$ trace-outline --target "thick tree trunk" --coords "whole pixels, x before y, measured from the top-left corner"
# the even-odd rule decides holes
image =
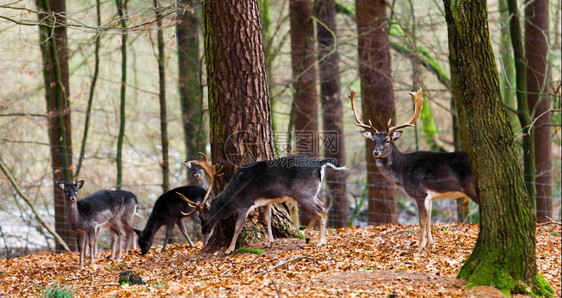
[[[43,13],[39,13],[40,29],[40,45],[43,63],[43,73],[45,88],[45,94],[48,117],[48,124],[49,140],[51,148],[51,162],[53,177],[53,181],[71,181],[73,177],[71,168],[72,164],[71,113],[69,98],[69,86],[68,55],[65,14],[66,8],[64,0],[37,0],[36,5]],[[72,250],[76,250],[75,236],[67,222],[66,209],[64,195],[53,182],[55,219],[55,230],[64,240]],[[57,252],[65,251],[62,245],[57,243],[55,248]],[[52,18],[53,13],[57,14],[57,19]]]
[[[337,51],[336,34],[337,34],[335,5],[334,0],[320,0],[316,2],[315,14],[321,23],[317,23],[317,33],[319,49],[318,60],[320,75],[321,98],[323,125],[323,146],[325,158],[334,158],[341,165],[345,165],[345,149],[343,123],[343,112],[339,64],[340,59]],[[327,171],[325,180],[328,188],[327,198],[332,202],[326,204],[331,206],[328,216],[328,226],[338,228],[347,226],[349,222],[349,202],[346,195],[346,174],[341,171]]]
[[[389,119],[396,120],[393,86],[391,75],[391,60],[389,38],[389,22],[385,12],[387,8],[385,2],[380,0],[356,0],[357,24],[359,39],[358,45],[359,59],[359,70],[361,86],[362,110],[362,119],[371,119],[375,127],[380,130],[384,130]],[[369,224],[384,224],[397,222],[397,205],[395,188],[384,177],[377,169],[372,151],[372,144],[371,140],[366,140],[367,181],[368,185],[368,218]]]
[[[547,59],[549,28],[549,16],[548,9],[549,1],[543,0],[527,1],[525,7],[525,33],[526,75],[527,98],[530,109],[534,117],[539,117],[535,122],[533,131],[535,151],[535,162],[536,176],[535,180],[536,188],[536,204],[537,220],[542,221],[547,221],[552,215],[552,146],[550,126],[551,120],[551,114],[547,111],[551,108],[547,79]]]
[[[158,67],[159,79],[159,94],[160,116],[160,129],[161,135],[162,157],[160,164],[162,171],[162,188],[164,194],[169,191],[169,161],[168,154],[169,144],[167,128],[167,119],[166,96],[165,60],[164,41],[162,28],[161,13],[158,0],[153,1],[154,6],[157,26]]]
[[[318,101],[316,81],[316,73],[314,49],[314,24],[312,20],[313,0],[291,0],[289,3],[290,30],[291,44],[291,59],[294,94],[294,98],[291,111],[293,120],[293,130],[292,139],[294,139],[296,147],[294,151],[300,155],[304,155],[315,158],[319,157],[318,146]],[[299,216],[301,224],[307,225],[311,218],[311,214],[304,210],[299,210]]]
[[[513,139],[513,135],[502,100],[498,75],[488,29],[486,0],[453,1],[445,0],[446,21],[448,26],[449,50],[453,91],[457,103],[462,134],[466,150],[470,159],[480,203],[481,221],[478,239],[473,251],[459,272],[458,277],[468,280],[468,287],[479,285],[493,285],[506,294],[531,292],[539,295],[552,294],[552,289],[537,272],[535,260],[535,218],[530,200],[526,190]]]
[[[274,155],[272,143],[270,110],[267,86],[260,19],[257,0],[244,2],[233,0],[224,1],[205,1],[203,5],[204,17],[205,52],[209,89],[211,151],[213,163],[224,166],[224,175],[220,177],[215,185],[215,193],[220,192],[235,173],[238,167],[249,162],[272,159]],[[233,234],[234,216],[218,223],[206,249],[211,250],[228,246]],[[242,245],[248,241],[266,238],[267,232],[263,221],[256,219],[258,215],[250,215],[238,244]],[[273,221],[274,236],[292,236],[294,230],[286,212],[281,208],[274,208]]]
[[[183,122],[184,139],[186,154],[186,160],[194,159],[198,157],[198,152],[205,152],[207,141],[206,127],[203,123],[203,111],[202,88],[200,83],[201,75],[200,52],[199,47],[200,9],[194,0],[180,0],[177,15],[176,34],[178,50],[178,55],[179,77],[178,81],[179,89],[179,96]],[[187,173],[188,180],[193,178]]]

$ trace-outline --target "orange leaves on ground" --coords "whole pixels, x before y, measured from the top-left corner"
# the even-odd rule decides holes
[[[235,253],[227,257],[221,252],[214,254],[200,254],[201,243],[196,243],[197,248],[189,249],[186,244],[170,245],[168,252],[160,253],[160,247],[155,247],[144,257],[137,251],[130,252],[122,261],[108,260],[109,251],[99,253],[95,264],[78,269],[78,253],[53,254],[49,253],[36,254],[15,259],[0,259],[0,296],[36,296],[47,287],[57,284],[81,297],[186,296],[275,296],[279,293],[284,296],[372,296],[381,297],[393,295],[403,297],[422,296],[464,297],[472,295],[488,296],[498,292],[485,286],[466,291],[463,282],[454,277],[472,250],[477,237],[478,225],[453,224],[432,226],[435,244],[422,251],[417,250],[419,243],[419,226],[390,225],[339,229],[328,233],[328,244],[323,247],[315,246],[318,235],[307,245],[302,239],[276,239],[272,249],[264,248],[265,243],[258,243],[251,247],[265,250],[264,254]],[[555,290],[556,296],[560,297],[561,260],[560,225],[538,226],[537,233],[537,264],[539,272],[548,280]],[[119,273],[128,269],[137,274],[145,281],[146,285],[118,285]]]

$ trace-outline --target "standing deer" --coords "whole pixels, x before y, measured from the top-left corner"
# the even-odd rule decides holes
[[[432,199],[468,197],[478,204],[478,198],[475,190],[475,186],[469,159],[465,152],[457,152],[447,153],[420,151],[406,154],[401,153],[394,143],[402,134],[402,128],[415,126],[415,122],[419,116],[422,108],[423,97],[421,88],[416,92],[410,93],[415,103],[414,116],[407,122],[390,128],[391,118],[384,131],[378,131],[369,119],[369,126],[363,123],[355,108],[354,101],[355,92],[351,91],[349,98],[355,118],[355,125],[368,130],[361,133],[373,142],[373,154],[376,160],[376,166],[386,179],[400,187],[409,197],[415,200],[419,211],[420,231],[420,248],[424,248],[427,244],[432,245],[433,241],[430,225]]]
[[[138,236],[138,244],[141,249],[141,254],[147,254],[151,247],[156,233],[164,224],[167,228],[161,252],[166,252],[168,241],[173,231],[174,225],[177,226],[182,234],[186,239],[192,249],[194,245],[188,235],[183,222],[183,218],[190,217],[195,223],[201,223],[197,212],[189,213],[192,210],[197,211],[182,199],[178,194],[182,195],[189,198],[195,202],[201,202],[207,193],[211,190],[204,187],[208,187],[209,183],[206,179],[202,168],[199,166],[190,162],[185,162],[184,165],[189,169],[199,186],[184,186],[173,189],[161,195],[155,202],[148,220],[144,229],[140,230],[134,229]],[[201,153],[200,154],[208,161],[207,157]],[[214,176],[208,176],[213,181]]]
[[[77,233],[79,239],[80,255],[79,267],[82,267],[86,246],[89,246],[90,260],[90,264],[93,264],[97,241],[99,227],[104,226],[114,235],[111,256],[114,260],[117,248],[120,251],[118,257],[121,258],[123,249],[122,237],[126,234],[129,239],[129,232],[134,234],[132,220],[137,208],[138,202],[136,197],[133,193],[126,191],[118,191],[102,190],[78,200],[77,199],[77,192],[83,185],[85,181],[81,180],[73,183],[56,182],[57,186],[64,191],[67,204],[68,219],[72,230]]]
[[[319,245],[324,245],[326,241],[325,230],[325,213],[323,204],[317,196],[320,190],[325,166],[329,166],[338,170],[344,169],[331,159],[317,160],[302,156],[292,156],[273,160],[256,162],[242,167],[238,170],[222,192],[210,200],[209,192],[201,203],[194,202],[179,193],[177,194],[194,207],[191,213],[198,211],[201,222],[205,246],[217,222],[237,213],[233,239],[224,254],[230,254],[235,248],[237,239],[243,227],[245,221],[249,213],[256,208],[265,207],[264,214],[268,232],[268,248],[273,244],[273,236],[271,228],[271,204],[289,201],[295,201],[314,215],[307,229],[307,235],[314,226],[316,220],[320,219],[320,240]],[[216,170],[209,167],[208,160],[204,161],[190,161],[203,168],[211,179],[211,186],[216,175]]]

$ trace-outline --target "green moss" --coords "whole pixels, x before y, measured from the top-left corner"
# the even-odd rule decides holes
[[[554,295],[554,291],[549,283],[544,279],[540,273],[537,273],[533,279],[534,288],[533,289],[533,296],[544,296],[553,297]]]

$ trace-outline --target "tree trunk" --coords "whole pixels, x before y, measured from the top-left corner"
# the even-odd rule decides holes
[[[159,81],[159,93],[160,115],[161,147],[162,145],[162,160],[160,165],[162,170],[162,188],[164,194],[169,191],[169,163],[168,152],[169,144],[167,128],[167,119],[166,96],[165,59],[164,42],[162,24],[161,18],[162,16],[159,5],[158,0],[153,0],[154,5],[157,28],[158,65]]]
[[[67,43],[66,24],[65,18],[66,8],[64,0],[36,0],[37,8],[43,12],[38,16],[40,24],[40,43],[43,65],[43,75],[45,87],[45,95],[48,118],[48,128],[51,153],[51,162],[53,177],[53,181],[71,181],[73,178],[72,169],[71,108],[70,110],[69,91],[68,53]],[[77,249],[75,235],[71,230],[67,221],[64,193],[59,190],[53,182],[55,221],[55,230],[73,251]],[[61,244],[57,243],[55,248],[57,252],[65,251]],[[57,14],[57,19],[52,18],[52,14]]]
[[[317,25],[318,50],[318,61],[320,73],[320,82],[323,125],[322,142],[325,158],[334,158],[341,166],[346,163],[343,123],[343,108],[342,104],[339,62],[340,61],[337,49],[336,37],[337,33],[335,5],[334,0],[320,0],[316,2],[315,13],[319,21]],[[328,216],[328,226],[338,228],[347,226],[349,221],[349,202],[346,195],[346,174],[340,171],[327,170],[325,179],[327,183],[328,191],[327,196],[331,202],[326,204],[331,206]]]
[[[318,149],[318,98],[316,88],[316,74],[314,48],[314,24],[311,17],[312,16],[313,4],[312,0],[290,0],[289,5],[290,28],[291,44],[291,57],[294,97],[291,110],[294,130],[291,136],[295,143],[296,148],[296,153],[314,158],[318,158],[319,154]],[[311,218],[311,214],[304,210],[299,210],[300,224],[307,225]]]
[[[547,221],[552,215],[552,147],[550,124],[552,115],[548,112],[551,106],[548,87],[547,53],[548,49],[549,23],[549,1],[543,0],[537,0],[531,1],[527,0],[525,6],[525,39],[527,94],[528,105],[531,110],[531,115],[538,118],[534,125],[533,131],[535,151],[535,162],[536,176],[535,180],[536,188],[536,203],[537,221]]]
[[[523,154],[524,174],[525,184],[528,193],[532,201],[533,209],[536,209],[535,164],[534,143],[532,137],[533,133],[531,112],[528,106],[526,83],[526,62],[523,44],[523,35],[521,31],[520,19],[517,4],[517,0],[508,0],[508,9],[510,13],[510,26],[511,39],[515,64],[517,106],[518,116],[522,129],[523,138],[522,139]]]
[[[177,20],[176,29],[176,34],[178,50],[179,80],[178,79],[180,104],[181,108],[183,123],[184,140],[186,153],[186,160],[194,159],[198,157],[198,152],[206,152],[207,137],[206,128],[203,122],[203,110],[202,89],[200,81],[201,77],[201,71],[199,43],[200,13],[200,9],[194,0],[180,0],[178,10],[176,16]],[[188,180],[193,179],[191,175],[187,173]]]
[[[486,0],[468,0],[458,1],[444,0],[448,30],[452,85],[459,112],[459,118],[464,144],[471,163],[480,205],[481,218],[480,229],[476,246],[457,276],[468,280],[468,287],[479,285],[493,285],[506,294],[530,292],[539,295],[552,294],[552,290],[546,281],[538,274],[535,259],[535,218],[519,165],[512,132],[502,100],[498,75],[488,29]]]
[[[126,115],[125,111],[127,78],[127,42],[126,19],[125,13],[127,10],[127,6],[128,0],[116,0],[116,4],[120,25],[123,30],[121,34],[121,54],[122,58],[121,65],[121,78],[120,99],[119,122],[119,129],[117,141],[116,162],[117,172],[116,189],[120,190],[122,186],[122,150],[125,131]]]
[[[274,157],[271,135],[271,123],[261,29],[261,25],[257,0],[241,2],[234,0],[208,1],[203,2],[204,19],[205,53],[209,90],[211,151],[214,164],[224,165],[224,175],[217,179],[215,186],[215,194],[222,190],[235,173],[238,167],[249,162],[270,159]],[[206,249],[212,250],[229,245],[233,233],[234,216],[218,223]],[[256,239],[264,239],[267,234],[264,220],[257,220],[258,214],[249,216],[238,244],[242,245]],[[279,208],[273,208],[272,224],[275,236],[292,236],[293,227],[286,212]]]
[[[362,107],[362,119],[371,119],[375,127],[380,130],[384,130],[389,119],[396,119],[393,88],[391,76],[391,60],[389,40],[389,21],[386,15],[386,5],[384,1],[378,0],[356,0],[357,24],[358,35],[359,71],[361,87]],[[371,140],[366,140],[367,181],[368,185],[368,218],[369,224],[385,224],[397,222],[397,209],[396,192],[393,185],[389,183],[377,169],[372,151],[372,144]]]
[[[511,43],[510,30],[508,24],[510,16],[507,4],[507,0],[498,0],[498,5],[500,20],[501,32],[499,48],[501,59],[500,83],[502,94],[503,103],[508,107],[508,115],[512,128],[514,132],[519,131],[521,128],[517,115],[516,109],[517,110],[515,89],[513,86],[515,83],[515,65]]]

